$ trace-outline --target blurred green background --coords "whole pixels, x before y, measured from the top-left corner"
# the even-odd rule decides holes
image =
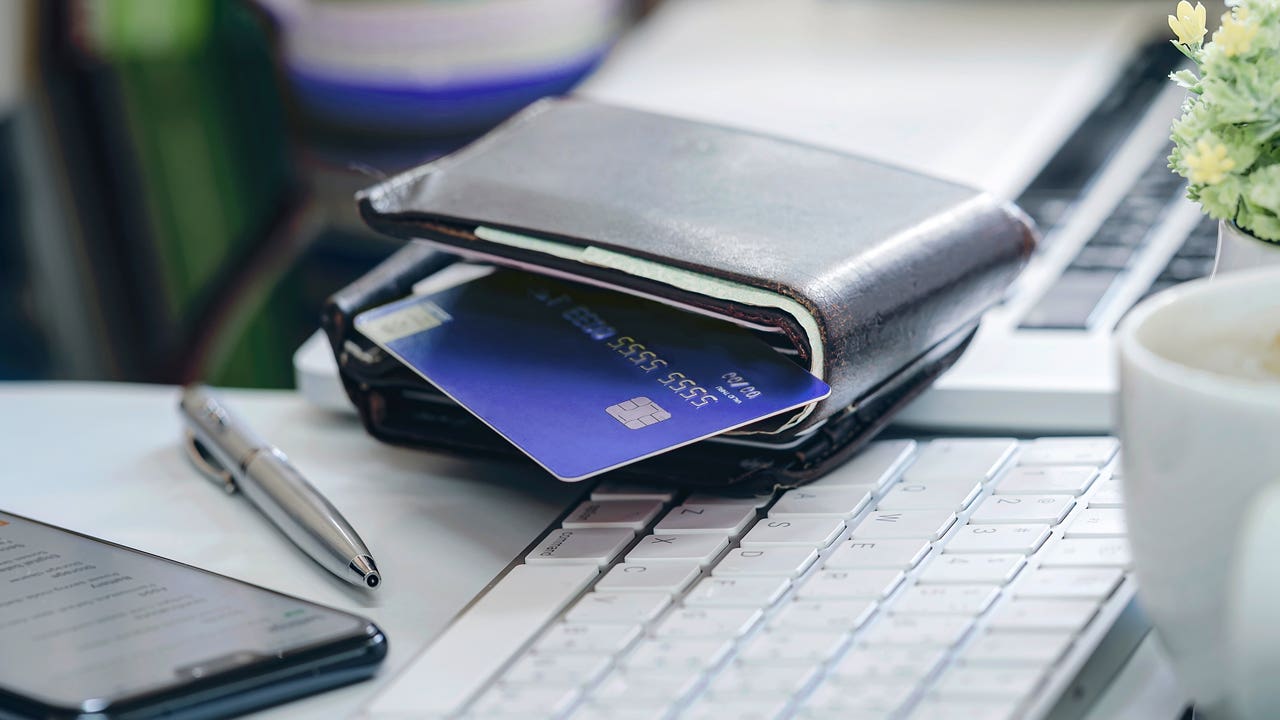
[[[518,0],[490,1],[340,0],[0,0],[0,379],[110,379],[153,382],[209,381],[229,386],[292,387],[291,353],[316,329],[322,300],[394,251],[398,244],[367,231],[356,217],[352,193],[378,179],[455,149],[539,96],[565,92],[590,71],[638,8],[621,0]],[[533,20],[538,33],[521,32]]]

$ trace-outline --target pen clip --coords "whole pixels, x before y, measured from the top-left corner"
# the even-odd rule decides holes
[[[184,449],[188,458],[198,471],[211,481],[221,486],[229,494],[234,494],[238,489],[233,475],[219,464],[217,460],[205,449],[203,445],[191,430],[186,430],[185,435]]]

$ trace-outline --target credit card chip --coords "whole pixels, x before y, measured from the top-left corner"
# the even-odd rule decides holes
[[[646,397],[638,397],[610,406],[606,410],[609,414],[629,429],[638,429],[661,422],[670,418],[671,414]]]

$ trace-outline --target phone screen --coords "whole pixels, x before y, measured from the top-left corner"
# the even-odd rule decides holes
[[[104,701],[154,692],[223,671],[368,632],[369,622],[359,617],[284,596],[220,576],[11,515],[0,513],[0,689],[56,706],[91,709]]]

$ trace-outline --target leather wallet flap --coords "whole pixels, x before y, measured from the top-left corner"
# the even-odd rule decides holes
[[[782,330],[833,392],[805,422],[807,426],[845,407],[996,303],[1033,247],[1033,234],[1021,213],[973,189],[868,160],[748,132],[573,99],[540,101],[464,150],[391,179],[360,194],[362,214],[373,227],[402,238],[423,238],[468,253],[525,268],[593,281]]]

